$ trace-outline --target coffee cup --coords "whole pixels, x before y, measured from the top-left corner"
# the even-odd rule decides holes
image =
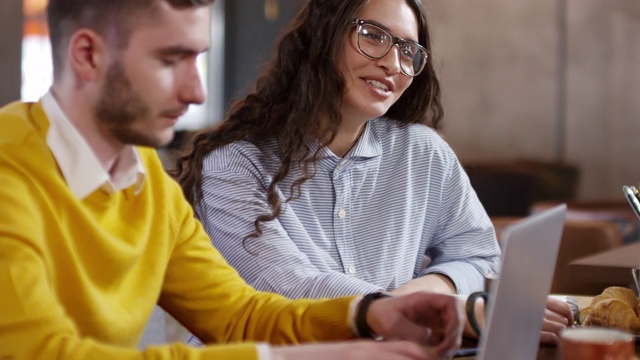
[[[613,328],[595,327],[585,327],[581,328],[569,328],[564,330],[561,334],[560,346],[561,360],[629,360],[633,359],[635,352],[635,339],[633,335],[625,331]]]
[[[484,314],[481,314],[482,318],[479,318],[478,313],[476,309],[477,301],[481,297],[484,301],[484,308],[486,312],[488,300],[488,293],[484,291],[478,291],[470,294],[467,299],[465,308],[466,314],[467,319],[471,327],[478,337],[480,337],[482,332],[480,322],[484,323]]]
[[[488,274],[484,276],[484,284],[485,290],[486,292],[490,292],[491,288],[494,286],[498,279],[498,274]]]
[[[470,325],[473,330],[480,338],[482,329],[481,323],[484,323],[484,316],[486,313],[487,306],[489,299],[489,294],[492,288],[496,283],[498,279],[498,274],[489,274],[484,276],[484,283],[485,291],[473,292],[467,299],[465,308],[466,310],[466,315]],[[484,314],[483,312],[480,319],[478,315],[477,307],[484,308]],[[477,302],[479,298],[482,298],[484,302],[483,306],[477,306]]]

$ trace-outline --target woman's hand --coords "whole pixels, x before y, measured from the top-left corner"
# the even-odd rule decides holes
[[[547,306],[545,312],[545,318],[543,324],[540,343],[545,344],[551,344],[555,345],[559,343],[559,338],[560,332],[572,324],[573,320],[573,314],[569,305],[564,301],[560,299],[552,297],[547,297]]]
[[[573,320],[573,314],[569,305],[561,299],[549,296],[547,302],[542,329],[540,337],[540,344],[557,345],[559,342],[559,335],[563,330],[572,324]],[[475,305],[475,312],[478,323],[481,329],[485,329],[485,303],[480,298]],[[473,338],[477,338],[477,335],[466,320],[464,335]]]

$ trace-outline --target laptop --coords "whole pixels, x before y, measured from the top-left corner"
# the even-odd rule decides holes
[[[502,234],[502,263],[497,282],[492,285],[483,334],[480,340],[477,359],[482,360],[506,359],[531,360],[536,359],[539,346],[539,342],[546,306],[546,300],[550,290],[565,219],[566,205],[562,204],[528,217],[506,227]]]

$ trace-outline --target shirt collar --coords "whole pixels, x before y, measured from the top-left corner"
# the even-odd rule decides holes
[[[72,193],[81,200],[100,188],[110,193],[133,186],[136,195],[142,190],[146,174],[135,147],[129,145],[124,149],[116,163],[112,175],[106,171],[85,139],[65,115],[50,90],[42,97],[42,105],[50,123],[46,138],[47,143]]]
[[[345,158],[371,158],[376,157],[382,154],[382,148],[379,140],[376,135],[372,130],[372,123],[378,119],[374,119],[367,122],[362,133],[354,145],[344,157]],[[320,152],[320,157],[337,157],[332,151],[325,147]]]
[[[379,120],[375,119],[367,122],[365,128],[355,144],[351,150],[347,154],[348,157],[371,158],[378,156],[382,154],[382,147],[379,140],[376,135],[372,130],[373,124],[371,123]]]

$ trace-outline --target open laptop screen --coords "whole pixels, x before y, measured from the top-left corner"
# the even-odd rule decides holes
[[[484,333],[480,341],[478,359],[483,360],[505,359],[532,360],[536,358],[546,305],[546,300],[550,290],[565,219],[566,205],[562,204],[531,216],[510,225],[503,231],[501,242],[503,248],[502,263],[499,278],[491,290]]]

